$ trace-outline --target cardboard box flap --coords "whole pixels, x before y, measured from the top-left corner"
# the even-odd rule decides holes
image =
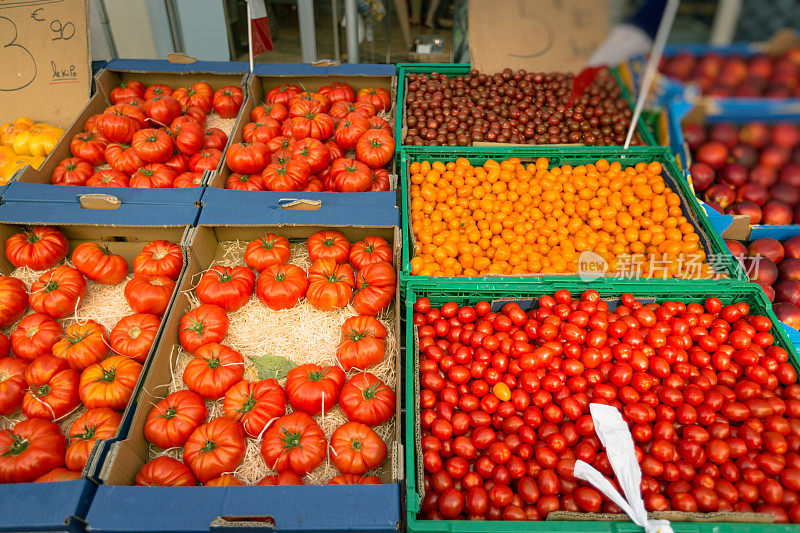
[[[273,522],[277,531],[391,531],[399,529],[400,515],[400,484],[385,484],[378,485],[320,486],[278,486],[266,487],[244,486],[222,487],[139,487],[104,485],[99,487],[87,517],[88,530],[162,532],[166,523],[180,523],[180,531],[193,532],[214,530],[211,525],[225,523],[230,527],[243,522],[254,528],[256,523],[262,523],[267,530]],[[29,509],[20,502],[20,509]]]
[[[101,225],[138,225],[161,226],[179,226],[194,225],[200,209],[193,205],[171,205],[166,208],[162,205],[126,204],[123,200],[117,208],[110,209],[101,205],[109,202],[91,202],[82,204],[79,197],[75,197],[71,202],[59,202],[5,201],[0,208],[0,222],[12,222],[30,224],[58,224],[63,223]]]
[[[606,36],[608,29],[608,9],[606,0],[588,2],[581,0],[469,0],[468,12],[469,42],[472,67],[491,75],[509,67],[515,71],[521,69],[539,72],[579,72],[585,65],[590,56]]]
[[[396,76],[396,68],[394,64],[389,65],[373,64],[350,64],[346,63],[336,65],[301,63],[296,64],[288,63],[261,63],[254,66],[254,74],[266,76],[325,76],[329,75],[352,76]]]
[[[206,73],[229,74],[243,74],[249,72],[249,63],[240,61],[221,62],[213,61],[196,61],[189,63],[177,63],[164,60],[124,59],[115,59],[108,62],[104,68],[110,70],[133,72],[154,72],[177,73]]]
[[[43,183],[33,183],[14,180],[9,185],[3,196],[3,202],[14,201],[54,203],[72,203],[78,201],[81,196],[94,195],[98,194],[114,196],[120,200],[121,204],[136,205],[182,205],[187,206],[199,201],[203,193],[204,189],[200,187],[181,189],[162,189],[166,194],[154,194],[155,189],[142,189],[126,187],[109,187],[59,186]]]
[[[55,2],[29,1],[3,2],[0,6],[0,32],[3,42],[0,52],[0,91],[3,96],[0,111],[0,123],[7,123],[21,116],[63,128],[67,127],[89,99],[91,87],[91,67],[89,62],[88,5],[87,0],[60,0]]]
[[[79,517],[85,516],[93,492],[96,486],[90,480],[80,479],[76,480],[46,483],[8,484],[0,486],[0,500],[3,517],[1,530],[6,531],[73,531],[69,525]]]

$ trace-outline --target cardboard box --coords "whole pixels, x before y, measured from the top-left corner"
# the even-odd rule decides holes
[[[111,60],[95,77],[96,93],[71,124],[62,138],[38,170],[26,166],[13,180],[19,183],[15,186],[15,194],[28,200],[42,200],[54,195],[53,189],[69,189],[75,194],[101,193],[114,195],[123,194],[127,196],[128,188],[82,187],[78,186],[56,186],[51,184],[51,174],[60,161],[71,156],[69,145],[73,136],[83,131],[84,122],[91,116],[102,112],[111,105],[110,92],[123,81],[138,80],[148,85],[155,83],[164,83],[174,87],[187,86],[198,81],[206,81],[215,90],[228,85],[241,86],[245,92],[248,66],[241,62],[196,62],[185,64],[146,60]],[[166,205],[186,205],[199,201],[203,192],[201,187],[187,189],[142,189],[134,195],[146,203]]]
[[[54,214],[53,204],[32,204],[24,202],[10,202],[0,206],[0,243],[27,226],[42,224],[56,225],[67,237],[72,251],[81,242],[105,242],[112,252],[124,256],[130,267],[134,257],[152,240],[163,239],[180,243],[194,219],[179,210],[149,226],[130,226],[119,223],[119,213],[116,220],[107,216],[115,211],[76,208],[85,215],[79,221]],[[0,484],[0,531],[81,531],[91,498],[96,488],[96,476],[103,458],[104,449],[99,443],[94,447],[80,480],[52,483]],[[138,398],[136,393],[123,414],[117,437],[125,434]],[[147,373],[148,365],[157,348],[161,331],[160,330],[146,360],[137,387],[137,391]],[[0,253],[0,271],[7,273],[14,269],[4,255]],[[162,331],[171,314],[169,308],[162,320]],[[184,271],[189,260],[184,257]],[[173,294],[173,301],[177,293],[177,288]]]
[[[265,93],[272,88],[282,84],[295,84],[308,91],[314,91],[333,82],[342,82],[351,85],[356,93],[362,88],[377,87],[386,89],[392,95],[392,102],[397,103],[396,86],[397,82],[394,65],[366,65],[346,64],[329,66],[325,65],[297,64],[258,64],[247,84],[247,94],[229,142],[234,143],[241,142],[244,126],[249,123],[251,110],[264,102]],[[351,202],[384,206],[388,209],[397,205],[397,191],[354,193],[326,193],[255,191],[238,191],[225,189],[226,180],[231,173],[223,158],[220,168],[210,176],[206,183],[208,188],[203,200],[206,205],[225,202],[237,203],[246,198],[257,198],[265,206],[275,205],[280,198],[313,199],[325,198],[330,195],[347,196]],[[394,122],[400,116],[395,105],[391,110],[390,123],[394,129]],[[396,189],[396,177],[392,176],[392,189]],[[390,168],[390,173],[394,174],[395,161]],[[400,140],[395,139],[397,147]]]
[[[400,526],[400,483],[402,479],[401,415],[400,336],[400,305],[397,297],[393,304],[397,316],[396,329],[398,353],[393,354],[398,368],[397,382],[392,384],[398,395],[394,441],[388,443],[389,457],[380,472],[383,485],[314,486],[152,487],[131,486],[136,474],[148,459],[149,445],[143,434],[144,423],[152,405],[142,403],[136,410],[126,439],[108,446],[109,452],[100,475],[102,481],[87,516],[88,529],[100,531],[171,531],[194,532],[207,531],[213,527],[259,526],[291,531],[397,531]],[[181,316],[192,307],[187,294],[205,270],[220,256],[219,242],[232,240],[249,241],[268,231],[301,241],[322,228],[339,229],[352,243],[369,235],[381,235],[394,246],[396,265],[399,258],[400,234],[394,220],[372,220],[367,224],[357,226],[344,221],[336,212],[347,207],[327,207],[316,215],[316,222],[303,223],[304,211],[287,212],[289,216],[275,217],[273,213],[260,212],[239,218],[231,224],[226,208],[205,210],[186,241],[191,243],[191,262],[179,286],[180,291],[143,388],[143,393],[154,402],[168,394],[165,385],[172,379],[170,360],[174,346],[178,345],[178,326]]]

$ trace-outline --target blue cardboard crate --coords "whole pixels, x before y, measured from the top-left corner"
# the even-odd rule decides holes
[[[110,92],[123,81],[139,80],[147,85],[155,83],[166,83],[174,87],[190,85],[198,81],[206,81],[215,90],[228,85],[240,86],[246,93],[246,81],[249,75],[249,66],[243,62],[215,62],[199,61],[188,64],[179,64],[158,60],[130,60],[118,59],[109,62],[94,75],[95,93],[42,164],[38,170],[28,166],[15,176],[15,195],[26,200],[41,200],[55,194],[54,190],[62,188],[71,189],[79,194],[100,193],[118,194],[128,188],[84,187],[73,187],[55,186],[51,184],[51,174],[60,161],[71,156],[69,145],[72,138],[83,130],[84,122],[91,116],[102,112],[111,105]],[[195,203],[203,192],[199,188],[189,189],[170,188],[166,189],[142,189],[136,196],[154,204],[186,205]]]
[[[84,520],[97,485],[88,479],[45,483],[9,484],[0,485],[0,510],[4,518],[0,521],[0,531],[5,532],[33,531],[42,532],[61,532],[78,533],[84,531]]]

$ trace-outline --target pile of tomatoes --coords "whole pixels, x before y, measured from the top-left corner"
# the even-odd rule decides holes
[[[145,424],[145,438],[163,450],[183,447],[183,461],[162,455],[145,464],[134,481],[140,485],[241,485],[245,484],[232,474],[244,459],[248,439],[260,440],[261,454],[268,468],[277,473],[260,479],[259,485],[304,484],[302,478],[328,459],[342,473],[331,480],[333,484],[380,483],[378,476],[363,476],[381,465],[387,457],[387,446],[373,428],[392,419],[396,405],[395,390],[366,370],[384,361],[387,330],[375,316],[394,299],[395,283],[391,247],[382,237],[370,236],[352,246],[340,232],[323,230],[308,238],[306,244],[312,265],[308,273],[290,263],[290,242],[284,237],[268,233],[249,243],[244,256],[246,266],[214,266],[204,273],[194,291],[201,304],[184,315],[180,322],[179,339],[182,349],[194,357],[183,370],[182,381],[186,388],[170,394],[150,411]],[[223,343],[228,333],[229,315],[251,301],[254,291],[259,301],[274,312],[294,307],[304,296],[313,307],[327,312],[351,304],[360,315],[348,318],[342,326],[340,343],[336,353],[337,365],[302,364],[289,370],[283,388],[276,379],[245,380],[246,357]],[[328,412],[338,404],[349,421],[336,429],[329,440],[313,417]],[[206,402],[222,402],[223,415],[210,420]],[[348,381],[347,371],[355,371]]]
[[[69,146],[73,157],[62,160],[52,173],[51,183],[61,185],[81,185],[101,187],[168,188],[198,187],[201,183],[203,171],[217,169],[228,141],[227,133],[216,127],[206,128],[207,116],[213,112],[223,118],[236,118],[243,101],[243,93],[240,87],[226,86],[215,91],[206,82],[198,82],[189,87],[173,88],[164,84],[155,84],[148,87],[136,80],[126,82],[111,91],[110,96],[113,105],[100,114],[91,116],[84,125],[85,131],[74,136]],[[96,169],[107,163],[111,168]]]
[[[121,318],[109,334],[94,320],[76,321],[64,329],[59,321],[73,316],[87,293],[86,279],[105,285],[119,285],[128,275],[128,265],[123,257],[110,253],[105,245],[89,242],[76,245],[71,257],[74,267],[62,263],[69,251],[68,239],[56,228],[43,226],[11,236],[5,243],[6,256],[15,267],[43,271],[28,293],[26,285],[16,277],[0,276],[0,327],[11,327],[10,337],[0,334],[0,416],[17,416],[20,410],[25,419],[0,432],[0,483],[62,480],[79,478],[96,440],[114,437],[121,421],[121,412],[128,404],[167,307],[183,264],[181,248],[169,241],[153,241],[133,261],[134,276],[124,287],[126,300],[135,313]],[[70,427],[66,439],[57,423],[82,406],[87,409]],[[26,314],[29,305],[33,312]]]
[[[585,461],[613,480],[614,475],[589,413],[590,402],[616,406],[629,424],[642,474],[641,490],[648,511],[718,512],[759,512],[771,514],[777,522],[800,522],[800,386],[786,350],[775,344],[770,318],[752,313],[746,302],[723,305],[717,297],[708,298],[703,304],[674,301],[643,304],[625,293],[615,308],[590,289],[578,299],[563,289],[538,299],[538,306],[527,310],[512,302],[495,312],[487,301],[461,307],[453,301],[435,309],[424,296],[415,302],[413,324],[418,328],[421,442],[424,472],[422,519],[544,520],[554,511],[621,513],[620,509],[597,490],[572,477],[576,459]]]
[[[316,92],[305,92],[295,85],[282,85],[268,90],[265,103],[252,109],[250,116],[251,122],[244,126],[242,142],[230,145],[226,154],[226,163],[231,172],[226,181],[226,188],[241,190],[360,192],[390,190],[389,172],[384,168],[391,161],[395,148],[391,125],[378,114],[390,111],[392,105],[390,93],[383,88],[365,88],[356,92],[346,83],[334,82]]]

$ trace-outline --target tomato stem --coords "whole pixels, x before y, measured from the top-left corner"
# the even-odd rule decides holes
[[[49,280],[44,287],[45,292],[52,292],[58,289],[59,287],[59,283],[53,280]]]
[[[102,375],[95,380],[95,382],[111,383],[115,380],[116,376],[116,368],[112,368],[108,370],[103,368],[102,371]]]
[[[95,437],[96,433],[96,426],[92,424],[88,424],[84,426],[84,433],[70,435],[68,439],[74,439],[72,438],[88,441]]]
[[[203,446],[200,450],[200,452],[209,452],[213,451],[216,447],[216,445],[213,441],[207,440]]]
[[[357,439],[351,439],[351,445],[352,449],[357,450],[361,450],[362,446],[361,440]]]
[[[176,409],[174,406],[170,406],[163,414],[157,416],[162,417],[166,419],[171,419],[175,417],[177,413]]]
[[[40,397],[47,396],[52,390],[50,384],[44,384],[37,387],[32,387],[27,390],[34,396],[38,398]]]
[[[362,397],[366,400],[371,400],[375,398],[377,394],[382,388],[380,382],[375,382],[368,387],[362,390]]]
[[[243,403],[241,408],[236,410],[236,412],[244,414],[248,413],[253,410],[257,402],[256,398],[251,395],[246,396],[247,400]]]
[[[301,433],[293,433],[289,431],[285,428],[281,428],[283,432],[283,436],[279,439],[284,443],[284,449],[292,449],[298,447],[302,448],[301,443]]]
[[[12,456],[16,456],[21,454],[30,446],[30,441],[26,438],[18,434],[12,434],[11,437],[13,440],[12,444],[7,449],[2,455],[2,457]]]

